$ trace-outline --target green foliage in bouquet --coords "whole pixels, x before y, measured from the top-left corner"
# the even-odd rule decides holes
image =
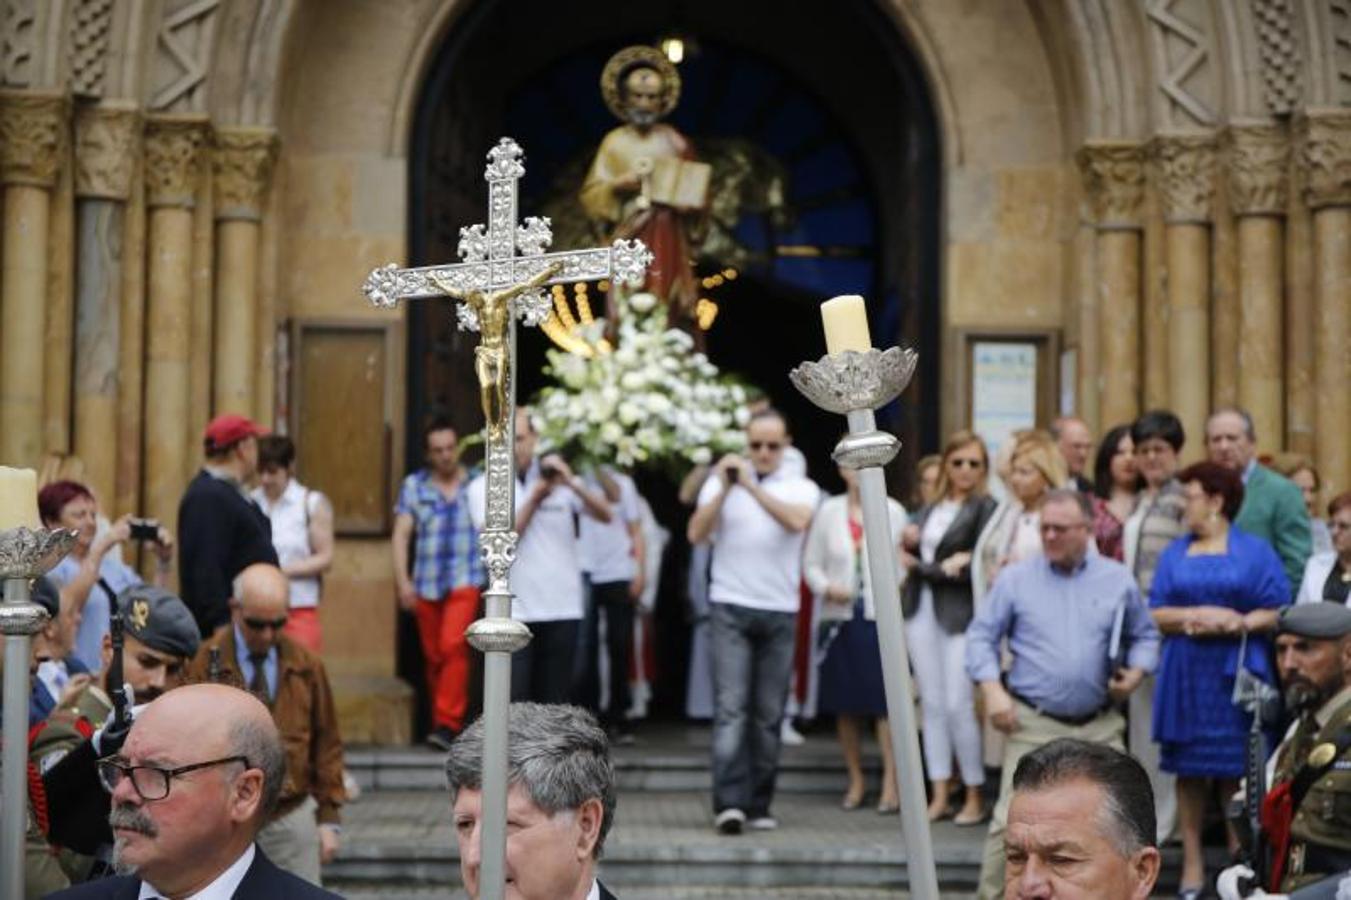
[[[574,466],[600,465],[661,468],[678,477],[694,465],[711,462],[723,453],[744,451],[747,391],[743,385],[718,370],[703,354],[694,352],[692,337],[668,326],[666,309],[652,294],[640,293],[625,299],[616,348],[588,358],[561,350],[549,350],[546,371],[558,384],[542,389],[533,401],[535,423],[544,449],[561,452]],[[589,324],[585,338],[594,347],[600,343],[604,322]]]

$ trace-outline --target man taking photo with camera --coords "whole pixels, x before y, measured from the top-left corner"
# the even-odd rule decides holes
[[[608,524],[613,513],[603,495],[587,486],[558,454],[537,455],[538,435],[531,422],[528,408],[516,409],[515,459],[519,481],[515,490],[516,528],[520,536],[515,564],[512,569],[513,618],[528,624],[533,636],[529,644],[512,655],[512,699],[551,703],[567,702],[571,697],[574,664],[579,630],[584,611],[581,573],[578,552],[578,517],[586,515]],[[468,485],[469,507],[476,528],[481,531],[485,525],[486,477],[480,476]]]

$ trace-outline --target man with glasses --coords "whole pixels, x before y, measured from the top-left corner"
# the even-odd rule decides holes
[[[269,708],[287,749],[287,774],[275,812],[257,836],[258,843],[278,866],[316,884],[320,884],[320,867],[337,853],[340,833],[340,807],[346,796],[343,784],[343,750],[329,683],[321,660],[283,632],[288,616],[289,581],[277,566],[261,563],[248,567],[236,578],[231,602],[232,626],[205,643],[191,666],[190,674],[198,680],[207,679],[212,648],[218,648],[222,680],[243,686]]]
[[[281,794],[286,762],[281,739],[265,705],[247,693],[225,685],[203,684],[174,690],[150,704],[137,718],[120,753],[99,761],[100,776],[111,797],[110,823],[115,837],[113,861],[121,876],[91,882],[49,896],[55,900],[176,898],[189,897],[207,898],[321,900],[338,896],[308,884],[274,865],[253,841]]]
[[[819,497],[819,488],[807,478],[784,471],[783,456],[790,439],[785,419],[773,409],[754,414],[747,426],[748,458],[732,453],[719,460],[700,491],[697,507],[688,525],[690,543],[712,542],[713,558],[709,592],[714,682],[713,774],[715,827],[721,834],[739,834],[744,826],[766,831],[778,827],[770,812],[778,764],[781,720],[789,687],[794,652],[803,542]]]
[[[136,584],[115,597],[113,608],[123,624],[122,676],[120,686],[108,683],[114,652],[110,635],[103,636],[100,674],[82,688],[68,693],[46,719],[29,732],[29,756],[31,771],[42,777],[34,786],[33,808],[44,812],[38,819],[44,841],[30,845],[29,862],[35,864],[34,854],[51,856],[47,841],[61,849],[59,860],[65,875],[76,882],[86,879],[97,869],[96,856],[113,841],[106,827],[107,797],[95,787],[94,763],[100,752],[106,753],[126,734],[125,726],[115,728],[111,723],[113,711],[112,693],[123,685],[130,686],[136,704],[145,704],[184,683],[186,666],[199,645],[199,632],[192,614],[178,597],[161,588]]]
[[[967,629],[966,672],[981,688],[985,709],[995,727],[1007,735],[1000,790],[985,847],[978,898],[1003,896],[1004,836],[1014,771],[1023,755],[1057,738],[1072,737],[1123,749],[1124,718],[1117,708],[1157,664],[1160,637],[1129,570],[1107,557],[1088,553],[1093,509],[1089,497],[1075,490],[1059,489],[1047,493],[1041,508],[1042,554],[1010,565],[999,573],[983,608]],[[1001,671],[1001,644],[1006,638],[1012,661],[1005,683]]]

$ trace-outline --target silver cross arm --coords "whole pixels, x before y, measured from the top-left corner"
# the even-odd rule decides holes
[[[363,285],[363,291],[372,304],[384,308],[393,308],[401,300],[444,298],[445,294],[428,276],[434,272],[444,284],[465,292],[505,289],[526,282],[554,263],[562,263],[563,268],[545,283],[550,284],[609,279],[635,287],[641,285],[652,254],[640,240],[617,240],[611,247],[557,252],[495,260],[423,267],[403,268],[390,264],[373,270]]]

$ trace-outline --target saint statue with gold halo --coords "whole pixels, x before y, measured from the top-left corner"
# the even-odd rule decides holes
[[[639,238],[655,256],[642,289],[667,302],[671,325],[687,329],[702,347],[702,333],[693,322],[698,290],[693,268],[691,231],[699,227],[707,208],[711,167],[698,161],[689,140],[672,126],[662,121],[675,107],[680,94],[680,74],[657,48],[638,45],[619,50],[607,63],[601,77],[602,94],[609,110],[626,123],[610,131],[601,143],[579,194],[582,205],[600,236],[607,240]],[[612,324],[617,307],[611,300],[609,312]]]

